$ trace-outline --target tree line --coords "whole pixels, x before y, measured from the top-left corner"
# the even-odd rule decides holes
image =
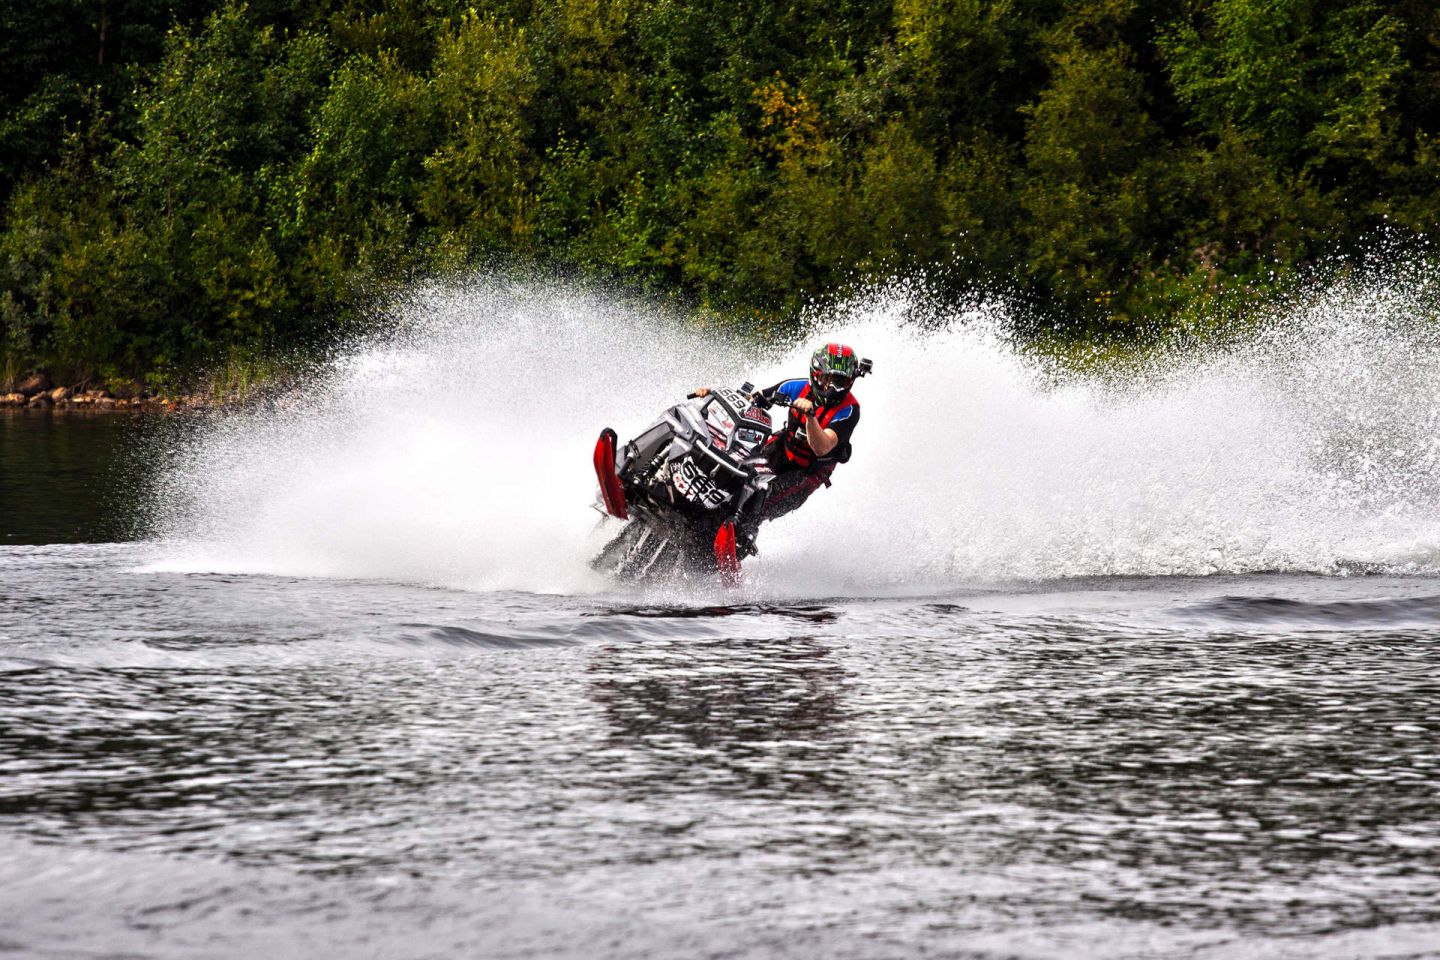
[[[496,261],[595,276],[725,317],[783,324],[807,303],[889,277],[923,273],[940,292],[1003,288],[1043,323],[1133,333],[1195,315],[1225,296],[1260,295],[1318,258],[1359,256],[1377,234],[1424,237],[1440,209],[1440,8],[1431,0],[762,0],[251,0],[35,0],[0,11],[0,347],[11,370],[46,365],[161,381],[216,358],[315,344],[365,317],[377,298],[408,279]]]

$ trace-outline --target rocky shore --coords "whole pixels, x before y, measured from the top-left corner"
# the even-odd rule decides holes
[[[69,386],[55,384],[46,373],[33,373],[13,383],[8,391],[0,392],[0,408],[65,411],[116,411],[171,412],[181,410],[208,409],[226,404],[203,395],[165,396],[144,388],[137,384],[129,388],[115,389],[95,388],[86,383]]]

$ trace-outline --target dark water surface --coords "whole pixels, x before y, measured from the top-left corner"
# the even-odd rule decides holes
[[[1116,579],[958,587],[940,597],[707,599],[463,592],[390,582],[163,572],[164,547],[146,543],[17,545],[28,528],[8,512],[0,554],[0,953],[28,957],[987,957],[1440,957],[1440,582],[1429,578],[1280,576]]]
[[[136,532],[136,506],[144,488],[143,462],[136,454],[136,442],[155,434],[159,425],[157,419],[139,414],[87,413],[56,414],[51,412],[0,408],[0,544],[103,542],[132,539]]]

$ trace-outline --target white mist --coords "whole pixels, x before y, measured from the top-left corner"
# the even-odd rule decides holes
[[[904,292],[872,297],[822,319],[814,335],[766,353],[590,291],[488,279],[415,293],[401,332],[346,353],[287,413],[240,413],[220,419],[176,450],[157,510],[157,533],[169,544],[163,568],[390,579],[465,588],[573,592],[601,588],[585,564],[598,545],[590,453],[601,426],[629,437],[695,385],[801,376],[814,343],[842,339],[875,361],[875,373],[856,388],[863,412],[852,461],[802,511],[761,529],[761,557],[746,564],[749,583],[761,591],[864,595],[996,579],[1378,569],[1432,572],[1440,558],[1440,354],[1433,331],[1409,320],[1434,281],[1331,292],[1278,317],[1245,349],[1175,362],[1160,374],[1110,386],[1075,381],[1058,386],[1010,346],[999,307],[970,309],[937,328],[907,324]]]

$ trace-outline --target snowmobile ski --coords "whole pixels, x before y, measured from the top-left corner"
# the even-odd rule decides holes
[[[731,520],[721,525],[716,535],[714,546],[716,564],[722,583],[732,585],[738,583],[740,576],[740,565],[737,555],[735,526]]]
[[[627,505],[622,487],[615,468],[615,458],[617,435],[614,430],[607,427],[601,431],[594,452],[594,464],[603,502],[609,514],[620,519],[628,519]]]

